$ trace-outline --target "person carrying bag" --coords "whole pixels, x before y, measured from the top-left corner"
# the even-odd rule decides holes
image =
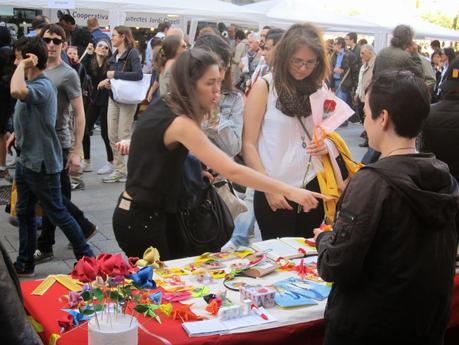
[[[102,181],[106,183],[125,182],[127,173],[124,158],[117,152],[115,147],[116,143],[122,140],[130,139],[132,126],[137,108],[137,103],[132,103],[134,100],[128,96],[120,100],[120,88],[128,89],[140,94],[139,90],[132,87],[121,86],[118,84],[129,83],[141,83],[144,77],[142,71],[138,49],[134,48],[135,43],[130,28],[123,26],[118,26],[113,30],[112,37],[112,41],[113,47],[117,49],[109,60],[108,65],[107,79],[100,82],[98,88],[102,88],[111,89],[115,85],[115,92],[112,91],[109,99],[107,116],[108,132],[111,147],[114,153],[114,166],[115,170],[111,174],[104,177]],[[145,93],[142,98],[145,98],[146,92]]]

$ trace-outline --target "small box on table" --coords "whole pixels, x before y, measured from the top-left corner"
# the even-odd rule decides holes
[[[250,299],[255,306],[258,307],[262,306],[266,308],[272,307],[275,303],[274,299],[275,295],[275,291],[274,289],[258,285],[257,286],[249,285],[245,285],[240,288],[240,295],[241,301],[245,300]]]

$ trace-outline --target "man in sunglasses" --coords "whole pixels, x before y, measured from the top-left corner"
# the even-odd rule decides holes
[[[66,47],[66,35],[64,30],[60,25],[50,24],[43,28],[40,35],[47,45],[48,51],[48,57],[46,73],[57,89],[57,107],[56,130],[62,148],[63,168],[60,177],[61,188],[64,205],[79,224],[87,240],[93,236],[96,230],[96,226],[86,219],[82,211],[70,201],[71,197],[71,187],[69,174],[77,173],[80,169],[80,155],[85,125],[85,116],[80,81],[78,75],[72,67],[61,60],[62,52]],[[36,264],[53,259],[52,247],[55,242],[55,227],[46,215],[43,219],[42,232],[37,242],[37,250],[34,256]],[[72,146],[72,134],[69,125],[71,118],[68,105],[72,106],[74,117],[74,142]]]

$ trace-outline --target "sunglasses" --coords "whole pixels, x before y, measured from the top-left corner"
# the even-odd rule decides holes
[[[47,44],[51,43],[51,40],[54,44],[55,45],[59,45],[63,43],[63,40],[56,38],[43,37],[43,39],[46,43]]]

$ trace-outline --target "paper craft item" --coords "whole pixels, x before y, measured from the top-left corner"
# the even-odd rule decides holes
[[[170,278],[174,276],[186,275],[189,274],[188,272],[179,267],[174,267],[172,268],[166,268],[155,270],[156,274],[164,278]]]
[[[226,266],[219,261],[215,260],[207,260],[209,261],[202,262],[199,266],[205,269],[212,270],[222,269]]]
[[[317,255],[317,251],[315,249],[305,242],[305,238],[287,237],[282,238],[274,239],[254,243],[250,246],[254,249],[260,251],[264,251],[268,257],[275,261],[276,261],[280,258],[289,259],[298,258],[309,255]]]
[[[336,129],[350,117],[355,113],[344,101],[335,96],[335,94],[330,90],[323,88],[317,91],[310,96],[311,109],[313,118],[314,126],[319,128],[328,132],[334,131]],[[329,103],[333,103],[333,107],[328,106]]]
[[[221,307],[218,313],[218,316],[221,321],[224,321],[232,319],[241,317],[242,313],[242,309],[240,305],[233,305],[231,306]]]
[[[280,240],[295,248],[300,252],[304,252],[304,256],[309,256],[318,254],[316,249],[315,246],[311,246],[311,242],[304,238],[300,237],[284,237],[280,239]]]
[[[305,305],[317,304],[317,301],[321,301],[327,298],[331,290],[329,286],[324,285],[301,279],[294,277],[289,278],[289,279],[274,283],[273,285],[276,290],[275,299],[276,304],[282,307],[289,307]]]
[[[254,277],[255,278],[264,276],[270,273],[275,271],[277,267],[276,263],[270,260],[264,260],[264,261],[243,271],[243,274],[250,277]]]
[[[261,286],[245,285],[240,287],[240,298],[241,302],[249,299],[253,302],[251,303],[257,307],[262,306],[266,308],[272,307],[275,303],[274,299],[275,295],[275,291],[271,288]]]
[[[217,334],[222,334],[227,333],[232,330],[265,324],[277,321],[277,319],[271,315],[265,310],[262,308],[259,309],[267,316],[267,321],[259,316],[252,313],[242,317],[238,318],[231,319],[224,321],[216,319],[207,320],[194,322],[184,322],[182,325],[185,330],[189,336],[197,336]]]
[[[49,275],[42,283],[37,286],[31,294],[34,295],[41,295],[45,294],[48,290],[56,281],[71,291],[81,291],[81,286],[78,282],[67,275]]]

